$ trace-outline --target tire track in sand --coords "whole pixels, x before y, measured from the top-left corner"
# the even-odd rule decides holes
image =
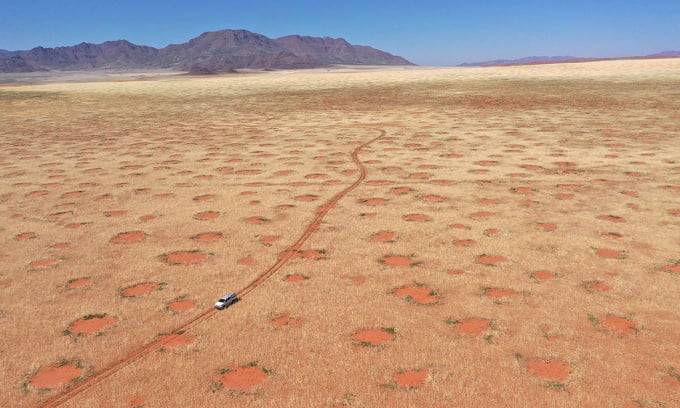
[[[165,345],[169,341],[186,331],[208,320],[216,314],[217,310],[212,307],[189,320],[168,334],[142,346],[111,365],[66,389],[62,392],[48,399],[39,406],[44,407],[58,407],[72,400],[77,396],[102,382],[117,372]],[[340,200],[364,181],[367,175],[367,169],[358,157],[361,150],[386,135],[386,131],[382,129],[372,129],[378,131],[380,135],[355,148],[351,155],[353,161],[361,172],[356,181],[341,191],[337,193],[327,202],[317,209],[315,217],[307,226],[296,242],[286,249],[273,265],[261,274],[249,284],[237,292],[237,297],[241,299],[266,281],[290,261],[296,252],[301,249],[303,244],[319,229],[325,216]]]

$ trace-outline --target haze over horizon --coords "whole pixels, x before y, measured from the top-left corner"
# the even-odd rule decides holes
[[[5,1],[0,12],[0,49],[25,50],[39,46],[50,47],[75,45],[82,42],[99,43],[111,40],[124,39],[136,44],[160,48],[172,43],[182,43],[204,32],[226,29],[244,29],[274,38],[292,34],[315,36],[341,37],[353,44],[368,45],[403,57],[419,65],[443,66],[496,59],[512,59],[529,56],[625,57],[680,49],[680,2],[672,0],[656,0],[647,2],[603,0],[598,2],[577,0],[566,3],[533,0],[472,2],[427,0],[421,1],[362,2],[354,0],[339,2],[309,1],[284,2],[265,0],[255,3],[229,3],[204,1],[201,8],[186,2],[149,0],[141,3],[128,0],[108,3],[67,0],[59,2],[36,0],[29,3]]]

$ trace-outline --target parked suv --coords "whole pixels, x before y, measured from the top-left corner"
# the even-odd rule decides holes
[[[222,310],[228,307],[232,304],[238,301],[238,299],[235,293],[233,292],[229,292],[218,300],[215,304],[215,308],[219,310]]]

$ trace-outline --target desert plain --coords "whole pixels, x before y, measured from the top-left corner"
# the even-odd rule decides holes
[[[149,78],[0,85],[0,406],[131,407],[492,407],[680,407],[680,58],[481,68],[339,68],[196,77],[164,75]],[[241,301],[223,311],[213,310],[214,301],[229,290],[239,293]]]

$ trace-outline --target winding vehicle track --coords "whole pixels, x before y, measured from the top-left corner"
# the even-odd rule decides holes
[[[213,307],[194,317],[175,329],[171,334],[164,336],[142,346],[116,362],[91,376],[43,402],[40,407],[58,407],[72,400],[77,396],[102,382],[120,370],[160,348],[177,336],[211,318],[218,312]],[[369,128],[380,132],[378,136],[358,146],[351,154],[352,159],[359,169],[361,173],[355,182],[336,194],[328,201],[317,209],[315,217],[307,226],[296,242],[286,249],[274,264],[236,294],[240,300],[266,281],[286,264],[310,237],[318,230],[327,214],[340,200],[364,181],[367,175],[367,170],[358,157],[361,150],[386,135],[385,129]]]

